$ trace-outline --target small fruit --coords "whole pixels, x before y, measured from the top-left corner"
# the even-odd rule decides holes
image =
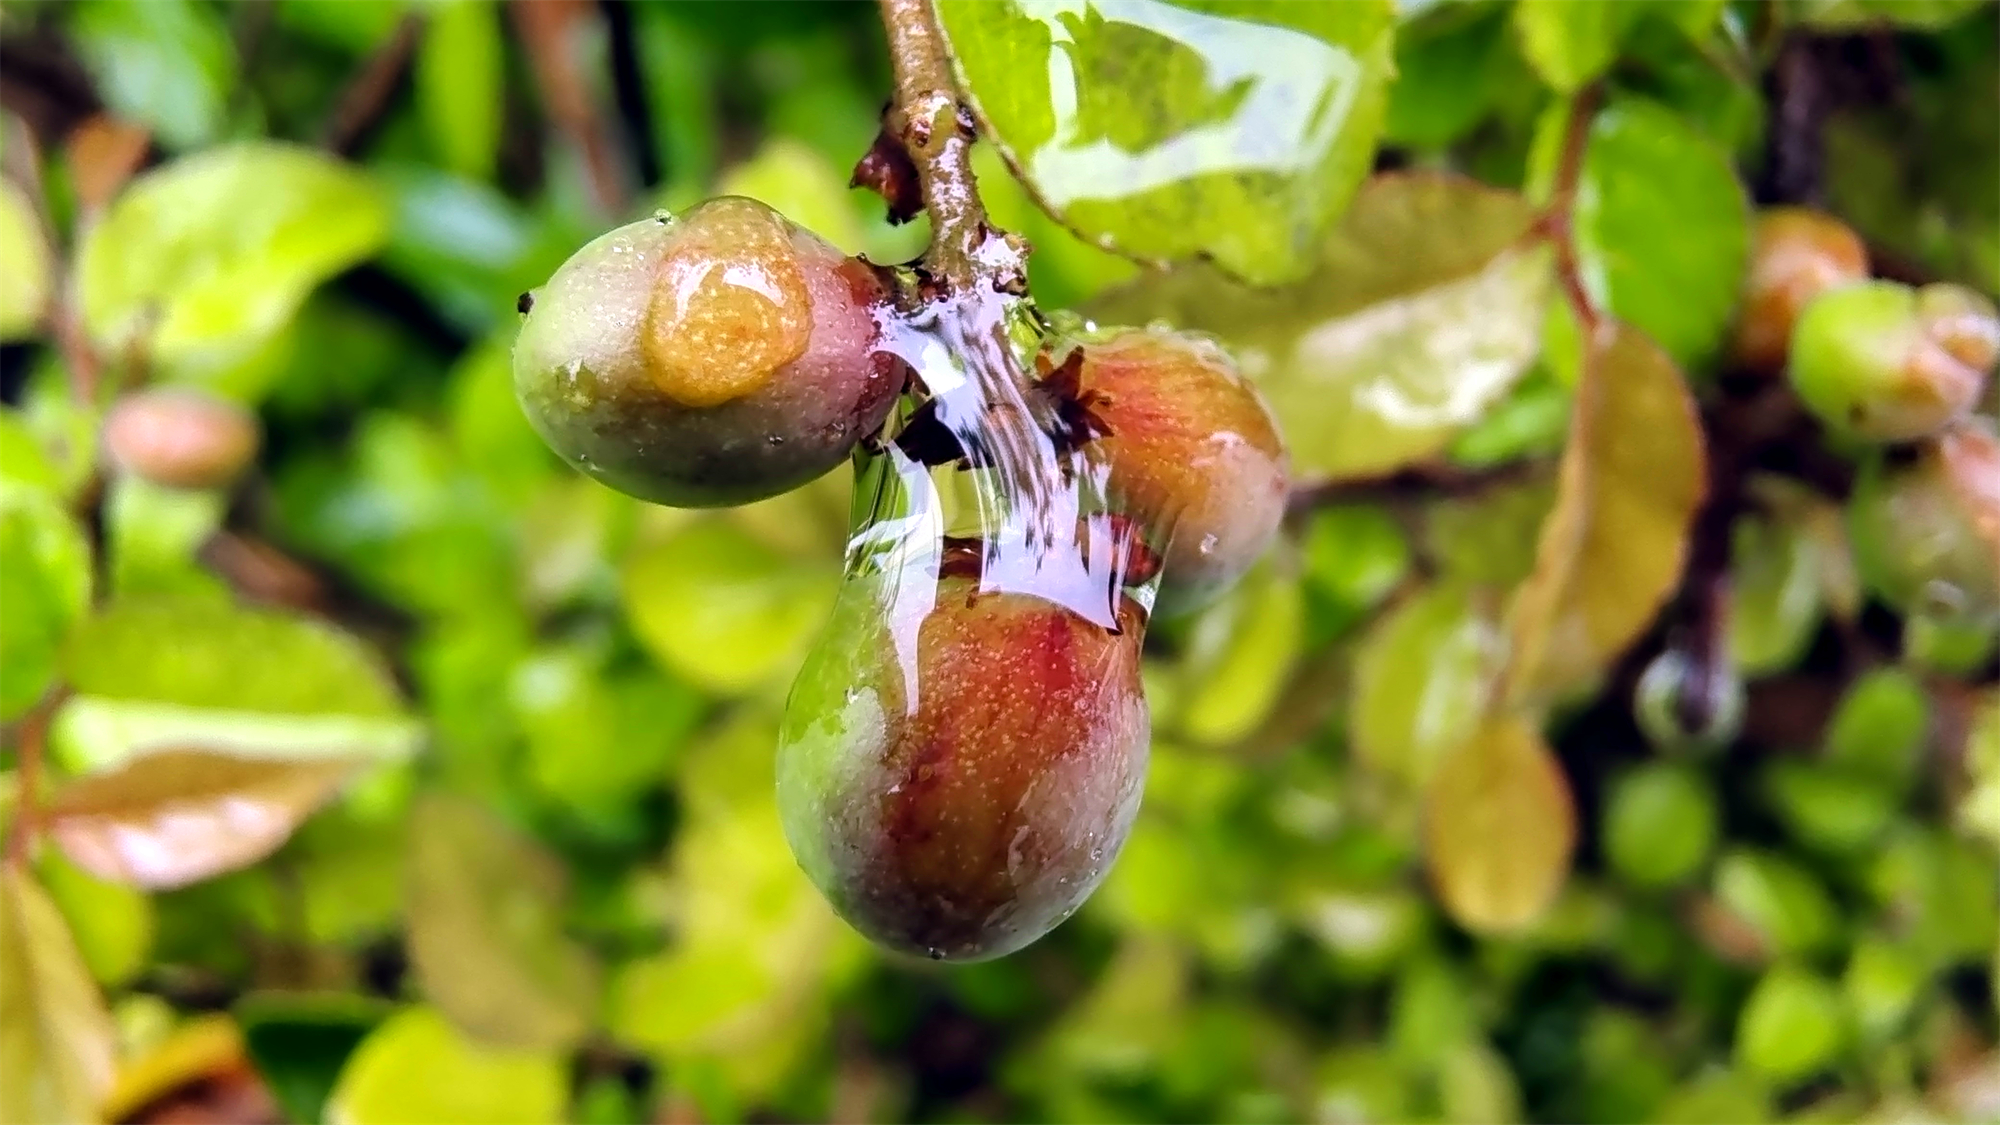
[[[1109,485],[1115,503],[1165,543],[1160,609],[1167,612],[1188,610],[1210,601],[1237,581],[1273,541],[1284,513],[1288,489],[1287,460],[1280,432],[1266,405],[1219,348],[1204,340],[1157,330],[1125,330],[1084,345],[1077,386],[1081,400],[1107,433],[1095,442],[1110,468]]]
[[[1784,368],[1795,323],[1804,307],[1821,292],[1868,278],[1868,260],[1865,246],[1851,228],[1830,216],[1803,207],[1777,207],[1758,213],[1743,306],[1732,348],[1735,362],[1744,369],[1774,374]]]
[[[935,584],[935,604],[910,605],[904,584],[879,576],[852,577],[821,644],[802,670],[787,705],[778,754],[778,799],[787,837],[803,869],[850,925],[885,946],[938,959],[979,960],[1009,953],[1041,937],[1075,910],[1099,883],[1128,836],[1140,799],[1148,753],[1149,719],[1139,677],[1140,612],[1127,598],[1116,633],[1032,594],[982,589],[978,579],[946,575]]]
[[[1903,613],[1936,621],[1970,623],[1988,627],[2000,623],[2000,552],[1982,535],[1977,514],[1950,476],[1950,465],[1933,446],[1911,464],[1896,467],[1874,466],[1863,473],[1848,504],[1848,523],[1858,571],[1869,588],[1887,604]]]
[[[103,448],[114,467],[160,485],[192,489],[221,488],[233,482],[255,457],[261,440],[258,423],[249,412],[237,404],[191,388],[161,387],[127,394],[111,407],[103,428]]]
[[[699,205],[678,218],[663,215],[615,229],[580,249],[529,300],[513,358],[516,393],[536,431],[567,461],[606,484],[640,498],[687,508],[739,504],[778,494],[818,477],[842,461],[859,439],[881,426],[900,389],[894,361],[876,347],[881,286],[873,272],[759,202],[725,196]]]
[[[2000,343],[2000,324],[1990,303],[1963,287],[1936,284],[1919,291],[1892,282],[1872,281],[1825,292],[1806,306],[1791,339],[1790,378],[1805,405],[1829,428],[1866,440],[1881,442],[1912,441],[1933,434],[1968,411],[1974,403]]]

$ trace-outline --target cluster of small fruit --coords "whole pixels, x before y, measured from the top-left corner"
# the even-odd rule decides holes
[[[1080,905],[1110,866],[1136,815],[1150,735],[1138,653],[1149,613],[1195,607],[1233,584],[1276,535],[1289,485],[1281,436],[1263,404],[1214,345],[1155,329],[1055,331],[1026,300],[996,293],[940,294],[916,275],[852,259],[758,202],[724,198],[617,229],[584,247],[528,298],[513,360],[517,394],[534,427],[564,459],[608,485],[647,500],[689,508],[746,503],[805,484],[854,455],[857,477],[847,576],[831,622],[793,687],[779,744],[779,798],[789,842],[806,872],[854,927],[886,946],[939,958],[997,957],[1040,937]]]
[[[1859,459],[1863,468],[1849,507],[1849,524],[1861,576],[1885,603],[1906,614],[1917,627],[1989,639],[2000,626],[2000,528],[1978,525],[2000,487],[2000,442],[1991,419],[1973,413],[2000,351],[2000,320],[1991,301],[1953,283],[1911,286],[1870,278],[1867,252],[1854,232],[1834,218],[1799,208],[1778,208],[1759,215],[1746,304],[1735,344],[1735,360],[1742,370],[1770,375],[1783,370],[1806,409],[1824,426],[1834,446]]]

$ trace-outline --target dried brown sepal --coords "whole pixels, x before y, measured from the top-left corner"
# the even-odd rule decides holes
[[[1060,452],[1074,451],[1096,439],[1111,435],[1112,428],[1106,416],[1113,399],[1105,392],[1083,388],[1082,381],[1084,349],[1074,346],[1060,362],[1053,361],[1046,350],[1036,356],[1038,382],[1035,387],[1047,402],[1052,423],[1052,435]]]
[[[907,223],[923,210],[921,186],[917,170],[901,140],[884,124],[871,146],[855,166],[848,186],[868,189],[881,196],[887,205],[887,218],[893,225]]]

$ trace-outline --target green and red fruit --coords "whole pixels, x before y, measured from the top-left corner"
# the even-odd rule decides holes
[[[2000,321],[1984,298],[1959,286],[1935,285],[1919,290],[1891,282],[1873,281],[1824,292],[1807,306],[1792,336],[1789,373],[1794,387],[1808,408],[1831,429],[1871,442],[1904,442],[1929,436],[1971,410],[2000,344]]]
[[[1980,487],[1993,492],[1993,483],[1961,478],[2000,466],[2000,451],[1990,430],[1963,423],[1940,442],[1926,449],[1913,464],[1892,467],[1876,466],[1863,473],[1848,504],[1848,520],[1857,568],[1867,587],[1894,609],[1935,622],[2000,627],[2000,528],[1993,528],[1994,510],[1981,501]]]
[[[563,459],[607,485],[647,500],[686,508],[749,503],[805,484],[842,462],[859,439],[879,428],[900,390],[895,361],[877,348],[882,287],[874,272],[759,202],[725,196],[703,203],[677,218],[665,215],[615,229],[582,248],[524,302],[527,313],[512,355],[516,392],[533,427]]]
[[[110,408],[103,426],[102,447],[113,468],[164,486],[193,489],[221,488],[232,483],[257,455],[261,433],[255,417],[238,404],[191,388],[161,387],[125,395]]]
[[[1155,541],[1164,544],[1160,609],[1169,613],[1200,607],[1233,585],[1271,544],[1283,519],[1289,486],[1287,457],[1277,423],[1260,397],[1219,347],[1205,340],[1164,331],[1125,330],[1083,345],[1077,388],[1094,421],[1106,432],[1094,442],[1108,466],[1113,504],[1149,528]]]
[[[1756,219],[1743,307],[1732,344],[1733,359],[1743,369],[1775,374],[1784,368],[1795,324],[1806,305],[1822,292],[1867,279],[1869,262],[1864,244],[1849,226],[1823,213],[1800,207],[1778,207],[1760,212]]]
[[[935,584],[935,605],[905,605],[895,582],[879,576],[853,578],[818,649],[804,667],[788,701],[777,762],[779,807],[788,839],[802,868],[849,924],[883,946],[936,959],[976,960],[1000,956],[1032,943],[1070,915],[1097,886],[1127,838],[1139,805],[1148,756],[1149,720],[1138,668],[1144,615],[1127,599],[1114,632],[1033,594],[981,589],[978,579],[946,575]]]

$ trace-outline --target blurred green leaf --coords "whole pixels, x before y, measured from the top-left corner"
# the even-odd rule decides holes
[[[229,499],[220,491],[180,489],[153,484],[134,474],[120,474],[110,482],[104,506],[105,536],[110,557],[111,594],[121,597],[143,594],[209,594],[226,597],[226,586],[200,568],[195,555],[221,525]]]
[[[1424,820],[1426,862],[1441,903],[1458,922],[1477,932],[1516,930],[1535,920],[1552,903],[1568,876],[1576,834],[1576,814],[1567,779],[1538,732],[1516,717],[1488,719],[1442,761],[1426,788]]]
[[[1707,780],[1690,767],[1670,763],[1653,763],[1633,771],[1618,782],[1605,811],[1602,846],[1612,867],[1625,881],[1641,887],[1665,887],[1685,883],[1698,875],[1717,841],[1720,817],[1716,796]]]
[[[61,650],[75,623],[88,608],[92,583],[90,548],[80,528],[57,501],[44,490],[9,479],[0,483],[0,603],[6,607],[0,614],[0,718],[15,719],[33,706],[56,679]],[[11,466],[31,475],[37,467],[10,454]],[[20,438],[9,436],[9,446]]]
[[[289,321],[314,286],[379,250],[387,236],[390,218],[387,199],[369,176],[313,150],[274,142],[244,142],[191,155],[137,177],[84,236],[77,253],[76,286],[84,326],[103,349],[119,356],[137,345],[156,368],[176,378],[202,382],[239,397],[255,400],[268,389],[268,374],[251,361]]]
[[[607,670],[601,658],[580,647],[542,648],[513,670],[509,697],[526,738],[529,775],[540,791],[581,810],[600,814],[607,806],[667,780],[669,763],[706,709],[702,697],[687,686],[642,669]]]
[[[254,863],[282,845],[296,827],[353,775],[359,763],[353,758],[319,758],[295,761],[235,757],[201,748],[166,747],[124,761],[115,768],[74,781],[61,790],[45,812],[49,834],[73,862],[101,878],[146,888],[176,888]]]
[[[51,739],[62,761],[77,772],[105,771],[148,749],[170,744],[245,756],[298,759],[357,755],[380,760],[412,753],[421,729],[403,712],[395,687],[377,660],[355,638],[312,620],[272,611],[241,609],[210,599],[146,598],[115,602],[77,628],[67,647],[65,669],[75,693],[58,712]]]
[[[1793,18],[1808,26],[1832,30],[1845,30],[1887,25],[1936,31],[1984,7],[1983,0],[1790,0]]]
[[[115,1067],[115,1032],[100,994],[55,904],[17,863],[0,864],[0,1068],[9,1078],[0,1085],[0,1118],[10,1122],[89,1121],[98,1119],[98,1101],[110,1087]]]
[[[1821,619],[1821,568],[1817,546],[1805,530],[1787,521],[1749,516],[1736,522],[1733,538],[1731,572],[1730,650],[1742,674],[1753,677],[1787,668],[1802,655]]]
[[[1877,779],[1845,770],[1833,764],[1783,758],[1770,764],[1761,777],[1766,797],[1794,837],[1810,848],[1837,854],[1857,852],[1875,841],[1889,825],[1897,811],[1896,793]]]
[[[1921,684],[1907,672],[1890,666],[1865,673],[1849,685],[1827,727],[1822,748],[1823,758],[1896,794],[1906,793],[1919,777],[1929,725],[1929,704]]]
[[[1394,84],[1391,88],[1384,133],[1387,142],[1433,149],[1460,139],[1489,111],[1502,83],[1514,78],[1521,65],[1508,43],[1506,12],[1498,6],[1455,5],[1397,29]]]
[[[2000,934],[2000,871],[1991,852],[1936,827],[1906,823],[1893,832],[1865,873],[1867,887],[1891,921],[1892,930],[1907,948],[1936,968],[1976,962],[1984,957]]]
[[[1615,59],[1623,40],[1645,12],[1647,6],[1633,0],[1522,0],[1513,7],[1512,23],[1526,57],[1543,79],[1560,93],[1571,94],[1604,72]]]
[[[1740,921],[1768,955],[1781,957],[1822,952],[1837,939],[1840,922],[1837,907],[1819,881],[1808,871],[1778,854],[1737,847],[1725,853],[1716,866],[1713,883],[1715,895],[1723,908]]]
[[[545,1052],[484,1047],[464,1037],[438,1010],[422,1006],[405,1008],[374,1029],[348,1059],[324,1110],[328,1125],[398,1125],[416,1120],[444,1125],[536,1125],[561,1119],[568,1101],[566,1066],[561,1057]]]
[[[1444,583],[1412,596],[1381,618],[1358,644],[1348,714],[1348,738],[1357,760],[1414,788],[1426,786],[1442,764],[1477,730],[1497,672],[1502,642],[1496,623],[1464,586]]]
[[[35,335],[49,301],[52,283],[50,253],[27,191],[10,179],[0,181],[0,261],[7,265],[0,273],[0,341],[13,341]]]
[[[1283,423],[1296,472],[1302,477],[1338,479],[1390,472],[1441,450],[1522,376],[1537,355],[1550,275],[1546,249],[1526,243],[1533,209],[1519,196],[1442,173],[1395,173],[1371,179],[1322,248],[1316,272],[1295,285],[1273,292],[1235,286],[1210,267],[1190,266],[1105,295],[1088,310],[1101,322],[1141,323],[1162,316],[1178,326],[1213,333],[1228,345]]]
[[[701,517],[665,541],[636,553],[626,562],[622,580],[623,599],[634,631],[656,659],[678,676],[718,694],[741,696],[795,670],[831,609],[838,581],[823,562],[786,558],[723,516]]]
[[[155,922],[151,900],[145,894],[128,887],[94,877],[53,851],[45,853],[35,867],[50,900],[55,903],[67,922],[81,957],[95,979],[104,986],[115,986],[130,980],[146,966],[153,944]]]
[[[454,173],[474,180],[491,176],[500,139],[504,101],[504,50],[498,6],[486,0],[450,0],[431,5],[413,69],[414,92],[423,124],[442,165]]]
[[[1969,786],[1957,809],[1957,819],[1963,830],[1983,837],[1996,847],[2000,847],[2000,690],[1989,689],[1975,700],[1966,740],[1965,765]]]
[[[1856,1030],[1868,1040],[1879,1041],[1893,1035],[1909,1015],[1929,977],[1928,968],[1902,948],[1878,937],[1868,936],[1856,942],[1841,982],[1847,1008],[1853,1018]]]
[[[575,1044],[593,1024],[599,999],[598,967],[560,930],[568,877],[559,859],[470,802],[434,793],[417,803],[411,823],[407,924],[410,956],[426,997],[457,1024],[488,1043],[523,1049],[557,1050]]]
[[[1302,597],[1299,579],[1277,563],[1266,562],[1245,577],[1224,603],[1204,613],[1194,625],[1181,670],[1184,682],[1176,729],[1195,742],[1220,746],[1248,736],[1272,711],[1301,653]]]
[[[145,125],[172,149],[188,149],[217,140],[224,129],[229,97],[239,82],[237,50],[217,9],[189,0],[86,0],[72,16],[71,29],[107,103],[122,117]]]
[[[1749,256],[1749,201],[1724,151],[1669,110],[1644,98],[1616,98],[1592,119],[1576,202],[1575,231],[1583,284],[1596,303],[1653,338],[1677,364],[1698,368],[1715,353],[1733,316]],[[1535,144],[1532,179],[1539,185],[1551,184],[1567,113],[1560,105],[1546,114]]]
[[[1809,971],[1783,965],[1767,972],[1746,1002],[1738,1025],[1736,1052],[1740,1065],[1781,1082],[1797,1081],[1829,1064],[1846,1040],[1846,1023],[1838,992],[1829,983]]]
[[[1297,277],[1310,266],[1313,238],[1343,206],[1366,171],[1383,115],[1393,39],[1390,4],[1368,0],[1318,7],[1280,3],[1083,5],[1081,10],[1046,14],[1020,4],[943,0],[938,11],[962,81],[994,142],[1049,210],[1083,235],[1138,257],[1160,261],[1207,254],[1231,274],[1262,284]]]
[[[234,1014],[242,1026],[246,1050],[267,1087],[293,1121],[314,1122],[323,1120],[323,1108],[349,1055],[392,1010],[389,1003],[349,994],[250,993],[236,1004]]]

